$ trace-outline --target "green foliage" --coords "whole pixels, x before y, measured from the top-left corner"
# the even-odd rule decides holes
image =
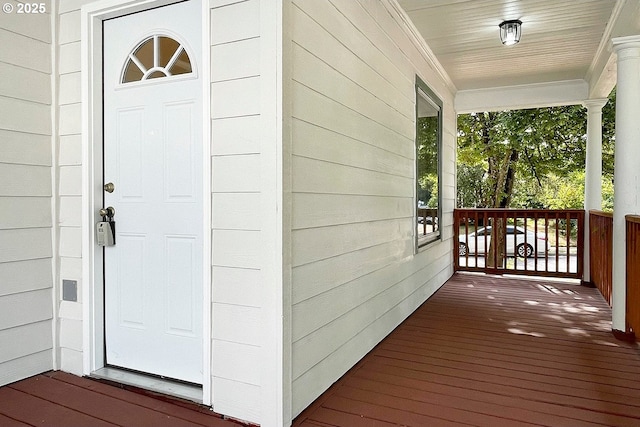
[[[486,195],[490,190],[488,187],[487,182],[484,178],[485,174],[485,167],[481,164],[471,165],[463,163],[458,163],[457,172],[457,207],[477,207],[484,204],[482,201],[486,199]]]
[[[568,106],[495,112],[473,113],[458,116],[458,154],[457,205],[467,207],[578,208],[583,207],[586,134],[586,110],[581,106]],[[608,207],[613,195],[605,188],[613,175],[613,155],[615,136],[615,89],[603,111],[603,204]]]
[[[546,208],[553,209],[581,209],[584,205],[585,172],[581,170],[572,173],[565,177],[559,177],[556,175],[551,175],[547,177],[545,186],[542,192],[542,197]]]
[[[436,208],[438,204],[438,116],[418,117],[417,128],[418,135],[417,154],[418,187],[417,192],[418,200],[423,202],[429,207]]]

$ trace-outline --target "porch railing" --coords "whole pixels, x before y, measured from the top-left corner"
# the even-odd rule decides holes
[[[582,278],[583,271],[584,231],[584,210],[578,210],[462,209],[454,209],[454,248],[458,256],[454,256],[454,266],[457,271],[476,271],[496,274],[519,274],[573,278]],[[499,244],[491,245],[491,239],[495,236],[504,241],[503,245]]]
[[[612,254],[613,234],[613,214],[595,210],[590,210],[589,215],[589,261],[590,281],[596,286],[607,302],[611,305],[612,283],[612,268],[613,258]]]
[[[640,216],[636,215],[627,215],[626,220],[626,322],[629,329],[627,332],[634,332],[636,336],[640,336]]]

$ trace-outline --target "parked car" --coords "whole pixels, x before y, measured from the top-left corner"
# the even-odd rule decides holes
[[[433,224],[434,222],[434,221],[432,216],[428,216],[424,217],[420,216],[418,218],[418,223],[421,224],[425,223],[426,221],[426,224]],[[437,222],[437,216],[436,218],[436,224]]]
[[[537,256],[544,255],[548,248],[548,243],[545,237],[541,235],[536,235],[533,231],[527,230],[520,226],[507,225],[505,238],[506,252],[506,256],[532,257],[535,251]],[[491,239],[491,226],[482,227],[471,233],[459,236],[459,255],[464,257],[467,253],[483,255],[488,252]]]

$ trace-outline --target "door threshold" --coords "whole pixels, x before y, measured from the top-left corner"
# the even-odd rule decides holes
[[[203,400],[203,391],[201,386],[184,383],[177,381],[125,370],[112,367],[103,367],[91,373],[90,377],[109,381],[122,384],[147,390],[154,392],[179,398],[202,404]]]

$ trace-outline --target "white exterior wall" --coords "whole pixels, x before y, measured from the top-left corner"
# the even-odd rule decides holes
[[[452,275],[452,212],[454,207],[455,139],[456,120],[451,93],[412,38],[402,20],[389,1],[294,0],[291,12],[292,30],[292,158],[292,369],[293,416],[301,411],[341,376],[434,292]],[[442,241],[431,244],[414,256],[415,210],[415,79],[416,73],[444,102],[442,221]]]
[[[49,14],[35,15],[8,14],[3,12],[0,16],[0,120],[0,386],[53,368],[52,309],[52,133],[51,105],[52,101],[51,78],[52,69],[51,18]],[[16,7],[16,1],[3,2]]]
[[[59,1],[58,20],[58,48],[57,52],[58,72],[57,80],[58,102],[58,157],[57,161],[59,178],[57,193],[59,207],[58,232],[59,273],[56,282],[61,289],[63,280],[77,280],[77,302],[59,300],[59,333],[60,369],[79,375],[82,374],[82,265],[81,242],[82,230],[82,189],[81,102],[80,15],[80,8],[86,1]]]
[[[231,1],[227,0],[212,0],[211,5],[211,66],[212,240],[212,356],[212,382],[214,411],[242,419],[257,422],[261,420],[261,352],[261,268],[264,256],[260,252],[263,221],[260,210],[262,182],[260,175],[261,156],[260,53],[260,0]]]

